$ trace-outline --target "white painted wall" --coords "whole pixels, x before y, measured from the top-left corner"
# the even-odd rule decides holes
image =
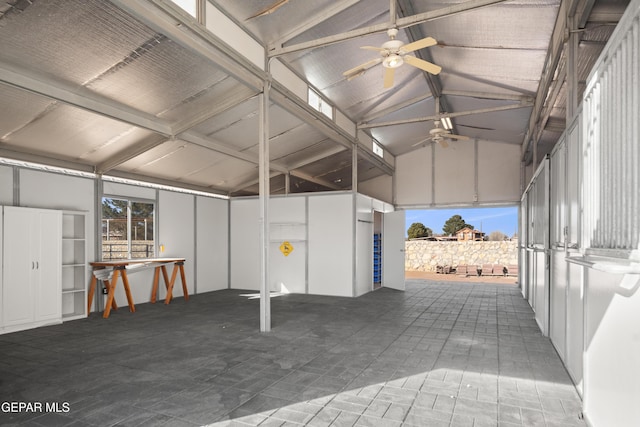
[[[309,211],[308,231],[309,235],[309,293],[322,295],[353,296],[353,234],[354,226],[353,194],[326,195],[310,196],[308,201]]]
[[[396,205],[409,207],[418,206],[427,206],[432,204],[433,200],[432,187],[433,183],[432,174],[433,159],[431,146],[428,146],[397,157],[395,170],[396,176],[395,188],[396,194]]]
[[[387,174],[373,179],[358,183],[358,192],[369,196],[373,198],[390,204],[393,203],[393,178]]]
[[[184,268],[189,295],[194,293],[195,269],[194,271],[195,249],[195,195],[160,190],[157,209],[158,229],[158,246],[164,245],[164,252],[157,255],[161,257],[186,257]],[[174,298],[184,296],[179,276],[174,284],[173,293]],[[165,293],[163,287],[159,286],[160,294],[164,299]]]
[[[213,291],[228,288],[229,284],[229,255],[228,251],[229,239],[229,200],[208,197],[196,196],[196,262],[195,269],[196,280],[195,284],[198,293]]]
[[[240,198],[230,200],[230,269],[230,287],[234,289],[259,290],[260,284],[260,276],[259,217],[258,200],[254,198]]]
[[[307,196],[301,196],[291,195],[289,196],[272,198],[269,203],[270,235],[270,288],[278,291],[292,293],[306,293],[307,279],[307,217],[306,206]],[[279,248],[284,242],[288,242],[293,251],[286,255]]]
[[[446,149],[437,144],[424,147],[396,157],[396,206],[402,208],[417,208],[460,205],[467,205],[477,203],[500,204],[518,204],[520,199],[520,146],[498,142],[479,140],[476,141],[452,142]]]
[[[640,424],[640,348],[640,275],[618,275],[603,273],[593,269],[586,269],[586,336],[584,360],[584,406],[589,422],[594,426],[632,427]]]

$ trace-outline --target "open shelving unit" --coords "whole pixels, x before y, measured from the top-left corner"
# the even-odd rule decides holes
[[[63,211],[62,216],[62,313],[63,322],[86,317],[87,257],[87,213],[78,211]]]

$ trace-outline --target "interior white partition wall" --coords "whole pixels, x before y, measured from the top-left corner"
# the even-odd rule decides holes
[[[196,208],[195,249],[197,253],[195,268],[197,293],[212,291],[229,288],[229,202],[226,200],[200,196],[196,196]]]
[[[296,194],[284,196],[272,196],[269,202],[270,234],[270,291],[353,297],[373,290],[373,211],[384,213],[394,210],[392,205],[364,195],[347,192]],[[258,291],[259,263],[259,252],[257,234],[258,199],[252,197],[231,199],[230,208],[230,248],[231,288]],[[281,245],[286,242],[293,249],[287,256],[281,250]]]
[[[309,198],[309,293],[322,295],[353,296],[354,271],[353,252],[355,223],[354,218],[354,198],[352,193],[336,195],[322,195]]]
[[[403,208],[439,206],[468,205],[480,203],[497,205],[502,204],[517,204],[520,199],[520,147],[515,145],[482,140],[452,142],[446,149],[435,143],[396,158],[395,206]]]

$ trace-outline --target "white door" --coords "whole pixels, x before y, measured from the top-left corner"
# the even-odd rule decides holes
[[[61,247],[62,243],[61,228],[61,211],[40,211],[36,216],[39,229],[36,243],[37,247],[35,255],[36,265],[34,280],[35,314],[35,321],[56,320],[61,318],[62,297],[61,282]]]
[[[383,217],[383,226],[382,241],[383,247],[382,286],[405,291],[405,212],[401,210],[399,211],[385,213]]]
[[[3,283],[3,303],[2,312],[3,322],[5,327],[33,322],[35,313],[32,277],[35,270],[35,261],[32,256],[31,236],[36,234],[33,230],[33,215],[27,211],[12,207],[4,207],[4,237],[3,244],[4,260]]]

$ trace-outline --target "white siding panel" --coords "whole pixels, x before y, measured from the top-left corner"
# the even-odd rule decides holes
[[[158,245],[164,245],[165,251],[160,255],[167,257],[182,257],[186,259],[184,268],[189,295],[194,292],[195,228],[195,216],[194,195],[165,191],[160,191],[157,209],[158,229]],[[179,297],[183,296],[182,284],[178,274],[173,290],[173,297]],[[159,286],[160,294],[164,299],[165,293],[163,287]],[[149,298],[148,287],[142,286],[147,292],[147,301]],[[182,300],[176,303],[183,303]]]
[[[262,46],[225,15],[209,2],[207,0],[206,5],[206,28],[210,31],[261,69],[264,70],[265,60],[265,52]]]
[[[260,290],[260,239],[258,199],[251,199],[237,199],[231,200],[230,224],[231,234],[230,250],[231,264],[231,288],[236,289]]]
[[[437,144],[435,146],[435,162],[434,166],[435,172],[435,201],[436,205],[447,205],[461,203],[473,203],[476,197],[475,182],[475,161],[474,146],[473,142],[467,141],[461,142],[452,142],[446,149]]]
[[[228,288],[229,233],[228,212],[229,201],[205,197],[197,197],[196,202],[196,253],[197,267],[196,276],[197,292],[200,293]]]
[[[270,70],[272,77],[301,99],[307,102],[308,92],[308,85],[293,72],[282,64],[280,60],[276,59],[271,62],[270,66]]]
[[[478,202],[497,203],[495,202],[518,203],[520,199],[520,146],[486,141],[478,141]]]
[[[396,157],[396,181],[395,185],[396,195],[396,204],[399,206],[428,206],[433,202],[432,195],[432,154],[430,146]]]
[[[352,254],[354,221],[353,214],[353,194],[343,194],[341,195],[322,195],[309,197],[309,293],[313,294],[343,296],[352,296],[353,292],[353,252]]]

